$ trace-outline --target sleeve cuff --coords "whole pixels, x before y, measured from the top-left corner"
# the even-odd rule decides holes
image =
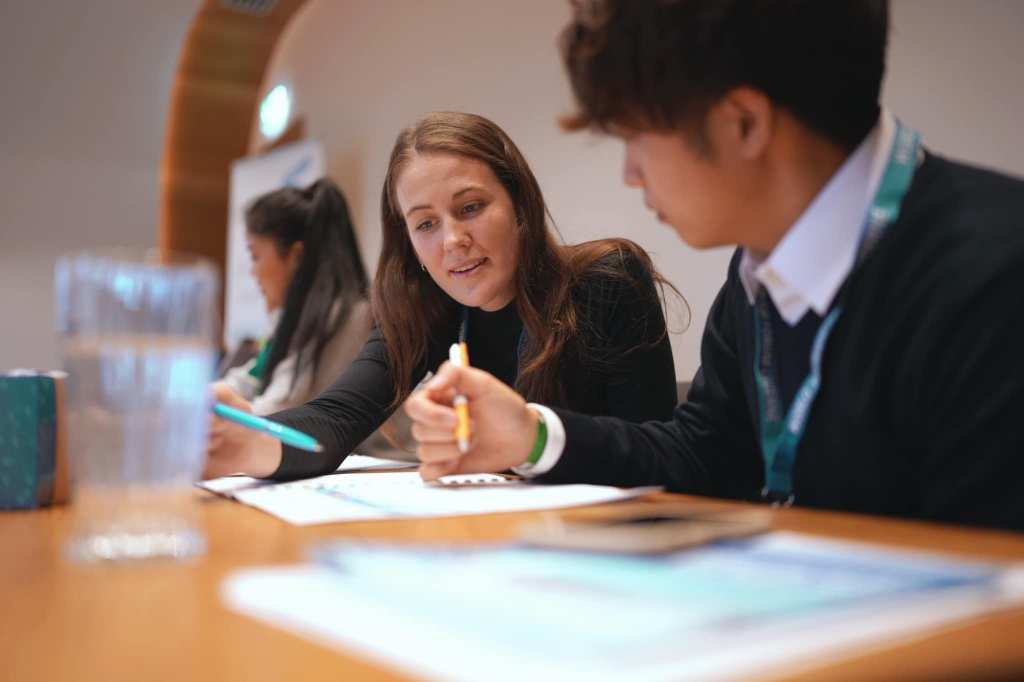
[[[220,380],[223,383],[245,400],[250,401],[258,394],[260,387],[260,381],[248,373],[247,365],[234,368],[230,368]]]
[[[547,443],[538,461],[534,464],[525,463],[511,469],[517,474],[525,478],[532,478],[548,472],[558,463],[564,449],[566,439],[564,425],[556,413],[546,406],[529,402],[528,407],[532,408],[538,412],[544,420],[547,430]]]

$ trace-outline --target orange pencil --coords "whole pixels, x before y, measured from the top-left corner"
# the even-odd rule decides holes
[[[457,394],[454,400],[454,405],[457,419],[455,434],[459,451],[464,454],[468,453],[470,446],[471,430],[467,398],[461,394]],[[463,339],[459,342],[450,346],[449,358],[450,362],[457,367],[469,367],[468,347]]]

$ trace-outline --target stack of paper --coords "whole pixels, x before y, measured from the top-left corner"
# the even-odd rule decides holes
[[[621,489],[607,486],[573,485],[550,486],[538,485],[488,474],[445,477],[434,483],[424,483],[417,472],[377,472],[356,474],[341,473],[288,483],[269,484],[255,479],[237,481],[238,476],[201,483],[206,490],[228,495],[241,502],[262,510],[296,525],[401,518],[421,518],[541,510],[612,502],[650,493],[657,488]]]
[[[745,541],[709,546],[661,557],[628,557],[518,549],[455,550],[347,544],[320,550],[316,566],[243,571],[227,579],[222,592],[230,607],[274,625],[299,632],[329,644],[361,652],[417,674],[446,679],[520,682],[525,679],[592,680],[746,679],[855,648],[944,625],[959,619],[1024,602],[1024,569],[964,562],[779,533]]]
[[[217,494],[235,498],[237,492],[244,490],[275,485],[280,485],[276,481],[255,478],[242,475],[233,475],[197,482],[196,486]],[[382,470],[413,469],[418,468],[418,463],[399,460],[386,459],[355,454],[349,454],[334,473],[350,473]]]

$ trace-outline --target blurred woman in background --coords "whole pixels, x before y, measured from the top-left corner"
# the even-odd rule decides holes
[[[246,239],[252,263],[251,272],[277,325],[257,356],[244,365],[228,370],[221,383],[249,402],[254,413],[264,415],[305,403],[327,388],[349,365],[367,340],[372,324],[367,291],[368,282],[345,198],[333,181],[324,178],[303,189],[288,186],[260,196],[250,204],[245,213]]]

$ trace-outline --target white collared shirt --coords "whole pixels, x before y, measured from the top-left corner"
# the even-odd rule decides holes
[[[895,140],[896,124],[891,114],[883,110],[879,122],[822,189],[767,258],[759,259],[745,248],[737,272],[752,306],[762,285],[766,288],[782,318],[791,326],[795,326],[811,308],[823,317],[854,265],[857,249],[870,205],[877,190]]]
[[[749,302],[752,306],[762,285],[766,288],[781,316],[792,327],[811,309],[823,316],[852,269],[865,220],[895,142],[896,121],[888,111],[883,110],[878,123],[820,191],[770,254],[760,261],[745,248],[737,271]],[[535,477],[547,472],[557,464],[564,449],[564,425],[553,411],[547,409],[544,414],[550,440],[540,460],[532,467],[514,468],[523,477]],[[556,432],[560,437],[550,438]]]

